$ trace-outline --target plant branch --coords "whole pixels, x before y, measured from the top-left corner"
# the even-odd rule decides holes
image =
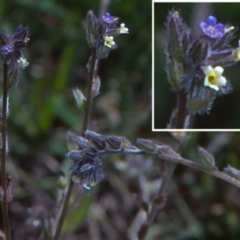
[[[240,188],[240,181],[232,177],[225,173],[218,170],[205,167],[205,166],[192,161],[181,157],[180,155],[175,152],[168,154],[161,152],[161,150],[157,152],[150,153],[136,148],[137,149],[130,149],[108,150],[103,150],[98,152],[98,155],[107,155],[111,154],[124,155],[138,155],[151,156],[159,158],[162,160],[167,161],[173,163],[173,165],[169,166],[168,173],[166,177],[165,176],[166,181],[162,183],[163,189],[158,191],[161,193],[164,191],[168,182],[168,178],[172,175],[169,173],[172,173],[174,169],[173,167],[177,164],[181,164],[198,170],[204,172],[221,179],[234,185],[239,188]]]
[[[92,98],[91,93],[93,80],[97,75],[97,66],[98,60],[96,56],[96,50],[94,47],[92,50],[92,54],[90,60],[89,68],[89,72],[87,86],[87,90],[86,103],[85,107],[83,123],[81,133],[82,136],[87,129],[88,123],[88,122],[91,110],[91,102]],[[67,209],[70,198],[72,191],[74,183],[71,178],[69,185],[66,195],[63,205],[62,209],[57,225],[55,235],[53,239],[54,240],[58,240],[60,236],[61,231],[64,221],[65,217],[67,213]]]
[[[4,226],[4,231],[6,239],[7,240],[11,240],[11,234],[9,221],[8,208],[7,196],[6,171],[6,159],[7,139],[7,108],[8,94],[7,79],[8,67],[7,63],[3,63],[3,85],[2,106],[2,126],[1,130],[2,138],[1,161],[1,184],[3,191],[3,197],[1,205],[2,205],[3,222]]]
[[[234,185],[239,188],[240,188],[240,181],[232,177],[225,173],[215,169],[208,168],[204,166],[189,160],[181,157],[182,156],[174,157],[168,154],[160,153],[159,156],[162,160],[178,163],[182,164],[184,165],[198,170],[204,172],[221,179]]]
[[[176,164],[177,163],[190,167],[209,174],[215,177],[219,178],[236,186],[240,188],[240,181],[232,177],[225,173],[215,169],[208,168],[203,165],[197,163],[182,157],[171,149],[166,147],[164,150],[168,149],[169,153],[165,153],[161,151],[161,147],[160,145],[160,150],[157,151],[159,152],[154,152],[150,153],[137,148],[131,149],[127,149],[107,150],[109,149],[99,151],[98,154],[99,156],[102,155],[116,154],[127,155],[140,155],[157,157],[161,159],[162,160],[167,161],[173,163],[173,164],[169,166],[168,171],[168,173],[166,177],[166,183],[162,183],[164,187],[162,188],[165,189],[165,186],[168,181],[168,179],[171,175],[169,172],[172,173]],[[164,190],[160,190],[161,193]]]

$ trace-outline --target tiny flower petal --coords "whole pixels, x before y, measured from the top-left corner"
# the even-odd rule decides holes
[[[217,74],[222,75],[224,71],[224,69],[222,67],[218,66],[217,65],[214,69]]]
[[[107,13],[103,15],[102,18],[104,22],[110,24],[114,22],[115,20],[115,18],[114,17],[109,14],[111,13]]]
[[[216,17],[210,15],[210,16],[207,17],[206,22],[209,26],[210,25],[214,26],[217,22],[217,21]]]
[[[204,74],[205,72],[204,86],[209,87],[217,91],[218,91],[220,87],[225,86],[227,82],[226,78],[222,76],[224,69],[222,67],[218,66],[214,67],[216,68],[211,68],[213,67],[209,65],[209,66],[203,68]]]
[[[21,58],[18,59],[17,62],[20,68],[23,69],[29,65],[29,64],[26,59],[21,57]]]
[[[128,28],[126,28],[124,23],[121,23],[120,28],[118,30],[120,34],[128,34],[129,33]]]
[[[224,29],[224,33],[226,33],[235,29],[235,27],[233,26],[229,27],[225,27]]]
[[[115,45],[115,42],[112,40],[115,39],[111,36],[105,36],[104,38],[105,40],[104,45],[110,48]]]

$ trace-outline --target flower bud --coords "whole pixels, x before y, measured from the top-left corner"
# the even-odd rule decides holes
[[[87,16],[87,41],[88,43],[90,48],[93,48],[95,44],[96,29],[98,24],[98,19],[97,19],[92,11],[88,11]]]
[[[204,165],[205,166],[212,169],[217,170],[217,168],[215,164],[215,159],[213,155],[212,155],[204,149],[200,147],[198,147],[198,151],[202,161]]]
[[[106,139],[106,141],[111,148],[115,150],[117,150],[121,148],[121,145],[122,137],[111,136],[107,136]]]
[[[142,149],[148,152],[155,152],[157,147],[157,145],[154,141],[145,139],[138,139],[137,142],[138,146],[139,144],[140,149]]]
[[[98,134],[92,131],[88,131],[88,129],[85,133],[86,138],[87,138],[92,141],[92,142],[96,148],[100,150],[104,150],[106,147],[105,136]]]

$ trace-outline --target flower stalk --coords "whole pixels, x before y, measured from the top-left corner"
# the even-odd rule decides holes
[[[91,104],[92,98],[98,94],[100,86],[100,80],[98,76],[98,65],[99,59],[107,57],[110,51],[117,47],[113,38],[121,34],[128,34],[128,30],[123,22],[118,28],[117,26],[118,22],[118,18],[111,16],[110,13],[105,13],[100,20],[96,17],[92,11],[88,11],[87,16],[87,24],[86,28],[87,36],[87,40],[88,44],[92,51],[88,64],[87,63],[88,75],[86,101],[84,108],[84,116],[81,133],[81,135],[83,138],[87,131],[91,110]],[[78,165],[74,164],[71,168],[72,172],[72,175],[61,212],[57,225],[55,233],[54,240],[58,240],[60,236],[61,229],[67,212],[67,208],[73,187],[75,181],[83,185],[81,186],[88,188],[88,181],[91,181],[93,185],[97,179],[102,178],[102,173],[101,162],[98,158],[94,159],[94,153],[90,150],[85,152],[89,156],[82,162],[80,161]],[[81,167],[81,174],[74,174],[74,172],[78,172]],[[86,184],[82,178],[82,174],[86,179],[87,183]],[[81,139],[81,137],[77,140]]]
[[[87,129],[90,115],[91,111],[91,102],[92,98],[91,93],[93,80],[95,75],[97,75],[97,70],[95,66],[97,66],[96,62],[98,60],[96,56],[96,50],[94,47],[92,50],[92,54],[90,60],[90,65],[88,78],[87,87],[86,105],[85,107],[84,116],[81,133],[82,136]],[[59,219],[57,225],[55,233],[53,240],[58,240],[60,236],[65,217],[67,213],[67,209],[68,205],[71,195],[74,184],[74,182],[71,178],[63,205]]]
[[[92,53],[90,61],[90,66],[88,79],[87,86],[87,90],[86,105],[84,114],[84,118],[83,122],[81,136],[87,129],[88,121],[90,116],[91,110],[91,102],[92,98],[91,94],[93,81],[94,77],[97,76],[97,69],[95,69],[95,67],[97,60],[96,54],[96,50],[94,47],[92,50]]]
[[[177,112],[175,124],[175,128],[178,129],[183,129],[185,124],[185,120],[188,114],[188,111],[186,105],[187,101],[186,97],[187,99],[186,93],[182,90],[180,91],[178,91],[177,96]]]
[[[8,64],[4,62],[3,65],[3,85],[2,106],[2,127],[1,131],[2,137],[1,161],[1,184],[3,191],[3,196],[1,204],[2,206],[3,221],[4,227],[4,231],[6,239],[7,240],[11,240],[11,235],[9,219],[8,208],[7,194],[6,167],[6,161],[7,141],[7,116],[8,86]]]

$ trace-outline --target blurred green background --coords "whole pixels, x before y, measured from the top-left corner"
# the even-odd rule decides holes
[[[155,114],[154,119],[154,127],[158,129],[164,129],[169,122],[172,111],[176,104],[176,99],[175,92],[171,90],[171,86],[167,81],[165,70],[165,60],[164,51],[166,43],[166,38],[164,26],[168,12],[173,9],[180,11],[180,13],[184,21],[192,30],[196,34],[200,34],[199,22],[205,19],[208,15],[214,15],[219,22],[235,26],[237,30],[236,37],[232,42],[233,46],[238,47],[238,40],[240,39],[239,22],[240,3],[160,3],[155,3],[154,23],[155,27],[154,31],[155,35],[155,50],[154,54],[155,58],[154,65],[155,69],[154,76],[154,81],[155,85],[154,92],[155,97],[154,100],[155,104],[154,105]],[[217,98],[214,103],[210,114],[197,115],[193,127],[197,129],[240,129],[240,90],[239,71],[240,65],[238,62],[236,65],[226,68],[225,67],[224,76],[229,80],[233,87],[233,92],[229,94]]]

